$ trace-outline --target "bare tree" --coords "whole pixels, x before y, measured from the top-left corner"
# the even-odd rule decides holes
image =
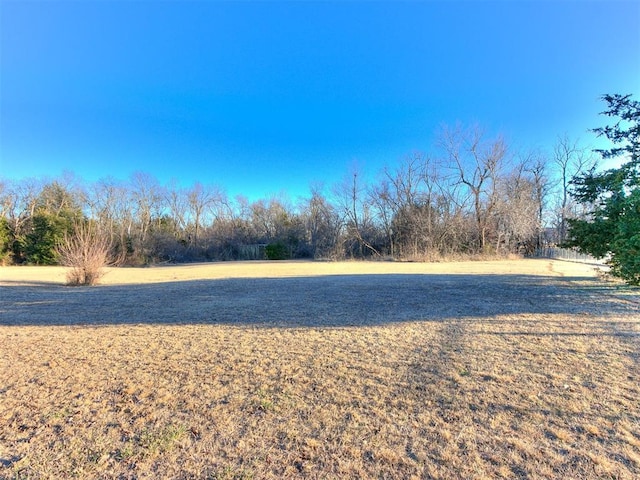
[[[553,149],[553,160],[559,176],[559,185],[558,204],[556,208],[556,214],[557,218],[556,222],[557,234],[559,243],[563,242],[567,239],[568,223],[568,219],[577,217],[573,201],[570,194],[571,181],[574,177],[585,173],[596,165],[597,160],[593,156],[589,155],[586,149],[579,146],[578,140],[572,140],[566,135],[559,137]]]
[[[341,225],[340,217],[334,208],[323,194],[321,186],[317,185],[311,187],[311,196],[302,203],[300,210],[304,225],[311,256],[315,258],[335,257],[337,253],[336,250],[340,233]]]
[[[282,195],[278,197],[273,197],[267,200],[259,200],[251,204],[252,221],[256,231],[261,239],[266,242],[279,241],[286,241],[300,238],[304,236],[300,231],[301,223],[289,199]]]
[[[527,171],[531,176],[533,184],[535,205],[537,208],[537,231],[535,248],[540,248],[544,241],[544,226],[545,224],[544,215],[547,199],[551,189],[551,183],[549,177],[548,167],[549,161],[539,152],[532,152],[523,159]]]
[[[396,250],[393,223],[397,210],[397,203],[394,197],[394,193],[389,178],[385,175],[378,184],[373,185],[369,190],[368,195],[369,200],[378,219],[380,225],[384,232],[391,257],[395,257],[397,253]]]
[[[338,207],[344,217],[346,226],[347,240],[355,243],[356,255],[361,258],[365,256],[365,250],[370,253],[376,256],[380,256],[380,253],[372,243],[375,231],[369,204],[365,200],[365,188],[363,184],[358,170],[354,168],[350,175],[346,176],[343,181],[334,187],[334,193],[337,199]]]
[[[418,257],[433,249],[434,229],[437,220],[433,204],[435,197],[437,174],[437,169],[433,160],[422,153],[416,153],[408,157],[395,169],[385,168],[384,176],[379,184],[372,187],[369,191],[369,198],[385,232],[391,255]]]
[[[510,253],[517,252],[535,240],[538,230],[538,209],[536,195],[536,186],[533,180],[526,171],[526,163],[520,161],[510,173],[499,178],[497,182],[498,197],[494,211],[494,217],[496,234],[495,239],[495,252],[500,253]]]
[[[151,246],[147,243],[148,237],[154,218],[159,218],[162,207],[162,200],[163,196],[161,187],[156,178],[148,174],[140,172],[135,172],[131,178],[131,208],[133,212],[134,225],[137,229],[137,233],[136,237],[138,254],[146,258]],[[133,232],[129,227],[128,233],[131,238]]]
[[[194,246],[198,247],[201,232],[206,215],[212,213],[216,204],[221,202],[223,197],[220,191],[217,187],[206,187],[197,181],[187,193],[187,202],[190,219],[193,223],[193,235],[191,242]]]
[[[39,195],[42,189],[42,182],[36,179],[28,178],[17,182],[8,183],[4,196],[5,214],[15,238],[20,238],[25,234],[31,219],[34,217]]]
[[[116,263],[123,263],[126,259],[128,251],[128,243],[133,225],[132,199],[128,185],[113,178],[104,178],[90,186],[86,199],[88,206],[88,212],[90,217],[99,223],[101,228],[109,238],[112,245]]]
[[[181,188],[175,181],[171,181],[165,190],[165,200],[167,204],[172,221],[179,231],[183,232],[187,230],[188,202],[186,189]]]
[[[491,217],[496,203],[496,180],[503,166],[507,150],[506,145],[502,137],[490,142],[484,140],[482,133],[478,127],[465,131],[458,127],[454,130],[445,129],[441,135],[440,144],[443,148],[452,167],[456,173],[457,184],[464,186],[471,201],[477,230],[479,251],[484,252],[488,245],[488,237]]]

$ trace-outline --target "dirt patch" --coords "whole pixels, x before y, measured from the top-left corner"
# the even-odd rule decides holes
[[[640,320],[637,291],[599,280],[588,265],[530,260],[447,264],[264,262],[112,270],[98,287],[65,288],[63,269],[0,268],[0,478],[415,478],[637,478],[640,473],[640,355]]]

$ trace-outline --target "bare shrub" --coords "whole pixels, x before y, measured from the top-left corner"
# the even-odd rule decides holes
[[[104,273],[103,268],[109,264],[111,245],[109,238],[99,232],[95,224],[91,223],[76,224],[73,234],[65,236],[57,247],[57,251],[61,264],[72,268],[67,274],[67,285],[95,285]]]

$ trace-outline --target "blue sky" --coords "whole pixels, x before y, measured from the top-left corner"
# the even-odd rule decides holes
[[[336,183],[356,164],[371,176],[415,151],[431,152],[436,133],[442,125],[479,123],[491,136],[500,133],[516,148],[550,148],[559,134],[594,141],[587,129],[603,125],[601,93],[640,93],[640,2],[592,1],[309,2],[33,1],[1,0],[0,11],[0,177],[56,176],[68,170],[91,182],[107,175],[126,180],[135,170],[150,173],[164,183],[173,178],[186,186],[196,181],[223,186],[230,195],[244,194],[254,199],[285,191],[293,197],[306,194],[312,182]]]

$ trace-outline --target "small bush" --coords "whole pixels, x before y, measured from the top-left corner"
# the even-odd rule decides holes
[[[284,260],[289,258],[288,250],[285,244],[281,242],[269,243],[265,248],[265,254],[268,260]]]
[[[92,224],[87,223],[77,225],[73,234],[65,236],[58,246],[57,251],[62,265],[72,268],[67,274],[67,284],[72,285],[95,285],[103,274],[103,269],[109,262],[109,256],[111,248],[111,244],[107,237],[100,234]]]

